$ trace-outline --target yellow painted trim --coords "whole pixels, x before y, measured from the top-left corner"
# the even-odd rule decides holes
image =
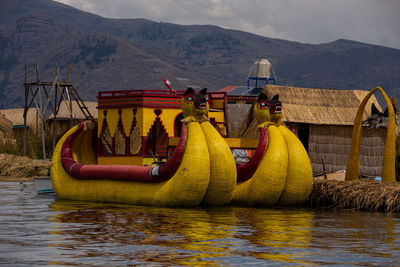
[[[257,148],[257,147],[259,143],[259,139],[241,138],[224,138],[227,143],[230,146],[228,147],[239,148],[246,148],[253,149]]]
[[[225,142],[227,143],[229,147],[234,148],[242,148],[255,149],[257,148],[259,143],[259,139],[247,138],[224,138]],[[169,146],[175,146],[178,144],[179,138],[180,137],[170,137],[168,143]]]
[[[121,118],[124,130],[124,132],[125,136],[129,136],[130,132],[130,131],[134,117],[133,110],[132,108],[125,108],[127,109],[122,109],[122,111]]]
[[[161,119],[164,126],[165,127],[169,137],[173,137],[174,135],[174,125],[175,119],[179,113],[183,113],[181,109],[168,109],[164,108],[162,113],[160,116]]]
[[[156,118],[156,116],[153,111],[154,111],[154,108],[143,108],[141,109],[142,113],[142,117],[141,122],[142,126],[142,130],[141,132],[143,136],[147,136]]]
[[[98,112],[98,124],[97,137],[100,137],[103,124],[104,120],[104,116],[103,112],[104,110],[99,109]]]
[[[111,137],[114,137],[115,135],[115,134],[119,119],[118,109],[108,109],[106,118],[108,127],[110,132]]]

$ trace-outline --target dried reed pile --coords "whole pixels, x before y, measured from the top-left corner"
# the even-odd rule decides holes
[[[319,179],[315,179],[310,197],[309,198],[309,205],[312,207],[321,207],[338,208],[353,209],[369,211],[396,212],[400,212],[400,183],[385,183],[376,181],[369,179],[361,179],[357,181],[342,181]]]
[[[46,176],[51,163],[50,161],[36,160],[31,158],[18,156],[14,155],[4,154],[0,154],[0,177],[4,176],[5,177],[25,177],[42,176]]]

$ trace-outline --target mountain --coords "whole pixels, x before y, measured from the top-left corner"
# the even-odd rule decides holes
[[[225,29],[209,25],[199,25],[185,26],[168,23],[160,23],[142,19],[111,19],[84,12],[60,3],[48,0],[3,0],[0,13],[0,108],[22,107],[24,102],[24,64],[29,64],[28,81],[35,81],[34,61],[38,61],[41,81],[53,81],[55,76],[54,65],[59,64],[62,78],[66,78],[66,63],[70,64],[72,81],[84,100],[96,100],[97,92],[102,90],[157,89],[164,88],[162,78],[169,78],[175,89],[184,90],[187,86],[206,87],[213,91],[218,90],[228,85],[244,85],[252,63],[259,57],[268,58],[273,65],[279,84],[306,87],[345,89],[362,89],[369,90],[377,86],[382,86],[390,96],[400,98],[400,50],[391,48],[341,39],[330,43],[315,45],[263,37],[241,31]]]

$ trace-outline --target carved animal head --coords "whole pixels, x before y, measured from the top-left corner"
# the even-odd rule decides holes
[[[181,103],[184,117],[187,118],[185,117],[193,116],[197,118],[200,118],[207,114],[209,108],[207,92],[207,88],[205,88],[199,91],[200,92],[196,92],[190,87],[189,87],[184,94],[184,95],[181,100]]]
[[[279,100],[279,94],[275,95],[272,99],[268,99],[268,97],[263,93],[261,93],[258,98],[257,102],[254,106],[254,116],[257,120],[259,123],[268,122],[281,123],[282,117],[283,116],[282,111],[282,105],[280,101]]]
[[[381,124],[388,121],[389,114],[387,106],[383,113],[378,109],[374,103],[372,103],[371,108],[371,113],[369,117],[365,120],[361,122],[363,126],[373,127],[377,127]],[[392,104],[395,116],[398,114],[397,107],[395,100],[392,100]]]

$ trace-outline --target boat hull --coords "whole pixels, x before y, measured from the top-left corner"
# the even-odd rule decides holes
[[[200,204],[206,192],[210,177],[210,162],[206,139],[198,122],[190,122],[187,126],[188,135],[186,146],[182,161],[176,173],[167,181],[155,183],[147,183],[128,181],[93,179],[77,179],[69,175],[65,170],[61,162],[61,154],[62,147],[66,139],[77,130],[78,125],[68,131],[59,141],[53,154],[53,163],[51,169],[51,176],[54,189],[58,197],[62,199],[105,202],[111,202],[158,206],[194,206]],[[78,162],[93,163],[93,151],[85,146],[85,144],[91,144],[93,136],[90,129],[79,134],[72,144],[74,160]]]

